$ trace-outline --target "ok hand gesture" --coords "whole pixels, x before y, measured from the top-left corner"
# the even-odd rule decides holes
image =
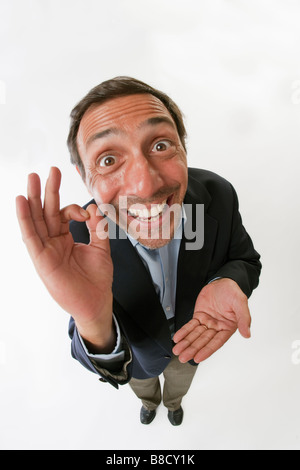
[[[73,316],[82,337],[96,349],[102,352],[107,352],[112,348],[115,340],[112,322],[112,282],[113,270],[108,237],[97,237],[97,226],[100,216],[95,205],[90,205],[86,211],[74,204],[60,209],[59,193],[61,174],[57,168],[51,168],[45,191],[44,205],[42,205],[40,180],[38,174],[31,174],[28,178],[28,192],[27,199],[23,196],[18,196],[16,200],[17,215],[23,238],[35,267],[39,275],[50,293],[60,306]],[[74,243],[72,236],[69,230],[69,223],[71,219],[82,222],[86,221],[90,234],[90,245]]]

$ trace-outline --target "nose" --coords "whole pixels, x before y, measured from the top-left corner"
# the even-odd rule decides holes
[[[159,170],[159,168],[153,165],[143,153],[139,153],[139,155],[132,158],[128,161],[124,180],[124,187],[126,195],[129,196],[136,197],[145,201],[155,195],[164,185],[163,177]]]

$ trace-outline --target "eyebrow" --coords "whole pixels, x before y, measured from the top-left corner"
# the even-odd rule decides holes
[[[156,117],[152,117],[141,123],[138,127],[139,128],[143,128],[149,126],[153,126],[153,127],[162,123],[166,123],[172,127],[176,130],[176,126],[173,121],[173,120],[167,117],[162,116],[158,116]],[[87,141],[86,146],[87,148],[96,140],[112,135],[119,135],[123,133],[124,133],[124,131],[118,128],[109,128],[102,131],[92,135]]]
[[[122,133],[123,131],[117,128],[109,128],[97,133],[92,135],[87,141],[86,145],[87,149],[95,140],[99,139],[104,138],[110,135],[118,135]]]
[[[139,125],[139,129],[140,128],[148,126],[155,126],[162,123],[166,123],[170,125],[174,128],[176,129],[176,128],[175,124],[172,119],[167,117],[168,116],[159,116],[155,117],[152,117],[148,119]]]

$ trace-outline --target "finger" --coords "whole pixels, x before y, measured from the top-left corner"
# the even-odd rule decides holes
[[[79,222],[83,222],[87,220],[90,216],[89,212],[78,205],[74,204],[67,206],[60,211],[61,225],[61,234],[65,234],[69,233],[69,223],[72,219]]]
[[[48,233],[50,237],[55,237],[60,235],[61,231],[60,203],[59,191],[61,180],[61,174],[59,169],[53,166],[50,171],[49,176],[47,180],[45,189],[44,208],[44,218],[46,222],[48,229]]]
[[[220,331],[216,333],[216,334],[207,344],[202,346],[194,356],[194,360],[196,363],[200,363],[208,358],[224,345],[232,335],[235,332],[229,331]]]
[[[174,354],[178,355],[182,353],[184,350],[189,348],[191,344],[192,344],[197,340],[201,337],[200,336],[208,329],[204,325],[200,325],[198,321],[196,326],[184,337],[177,343],[173,349],[174,353]]]
[[[109,237],[108,228],[108,223],[107,218],[102,216],[99,211],[95,204],[90,204],[87,208],[90,217],[86,222],[89,231],[90,237],[90,245],[103,249],[108,252],[110,251]]]
[[[190,344],[187,339],[182,340],[179,344],[176,345],[173,349],[174,354],[178,355],[180,362],[186,363],[190,360],[194,359],[197,353],[208,344],[217,333],[215,330],[205,330]]]
[[[42,241],[48,238],[48,231],[46,223],[44,218],[42,205],[41,198],[41,186],[40,179],[38,175],[33,173],[28,176],[28,182],[27,186],[28,202],[32,218],[33,223],[35,227],[35,229]]]
[[[173,340],[176,344],[188,335],[198,326],[199,326],[199,321],[193,318],[192,320],[191,320],[182,327],[181,329],[177,331],[173,337]]]
[[[32,259],[36,258],[44,248],[43,244],[36,230],[35,225],[33,221],[29,203],[24,196],[18,196],[16,199],[16,206],[17,216],[23,240],[25,244]]]

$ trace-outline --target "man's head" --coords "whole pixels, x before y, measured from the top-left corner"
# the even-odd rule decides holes
[[[71,161],[77,166],[88,189],[98,204],[111,204],[115,210],[115,221],[130,234],[134,226],[134,232],[138,234],[139,241],[150,248],[156,248],[165,244],[173,237],[176,223],[171,207],[181,206],[186,190],[187,184],[187,170],[185,140],[186,133],[181,113],[176,104],[165,94],[137,80],[126,77],[119,77],[102,83],[90,91],[72,111],[68,145],[71,155]],[[170,227],[170,233],[167,237],[161,233],[168,222]]]

